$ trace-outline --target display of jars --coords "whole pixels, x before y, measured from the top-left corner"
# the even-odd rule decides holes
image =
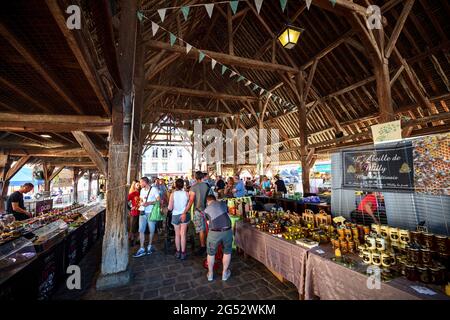
[[[430,249],[426,248],[420,250],[421,263],[425,266],[428,266],[432,264],[432,253]]]

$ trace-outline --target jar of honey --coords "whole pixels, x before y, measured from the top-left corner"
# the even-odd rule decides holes
[[[383,239],[388,239],[389,237],[389,229],[390,227],[386,225],[381,225],[380,229],[380,233],[381,237],[385,238]]]
[[[391,242],[398,242],[399,240],[399,230],[400,229],[396,228],[391,227],[389,230],[389,233]]]
[[[375,223],[371,225],[371,230],[377,234],[379,235],[381,231],[381,225],[377,224],[375,224]]]
[[[445,281],[445,267],[441,266],[432,266],[434,267],[430,267],[430,282],[437,285],[442,285]]]
[[[333,249],[337,249],[339,248],[340,250],[340,240],[338,239],[331,239],[331,244],[332,242]]]
[[[409,247],[407,250],[407,254],[408,262],[411,264],[415,265],[419,264],[420,260],[420,250],[415,248]]]
[[[423,236],[423,240],[422,242],[423,246],[431,250],[434,248],[434,234],[428,233],[424,233]]]
[[[424,266],[430,266],[432,263],[432,253],[430,249],[424,248],[425,249],[421,249],[420,252],[421,261]]]
[[[349,253],[354,253],[355,251],[355,242],[351,240],[349,241],[348,242],[348,247]]]
[[[392,263],[392,259],[390,254],[385,252],[384,251],[381,255],[381,265],[386,268],[388,268],[390,267]]]
[[[410,231],[410,242],[413,244],[420,245],[422,242],[423,233],[418,231]]]
[[[381,266],[381,254],[379,252],[375,251],[373,252],[372,253],[372,264],[377,266]]]
[[[406,245],[410,242],[410,234],[409,230],[401,229],[400,231],[399,229],[400,242],[401,244]]]
[[[407,263],[406,265],[405,263],[405,275],[408,280],[413,281],[418,281],[419,279],[419,275],[417,270],[415,266]]]
[[[369,226],[363,226],[363,233],[364,235],[368,235],[370,234],[370,230]]]
[[[355,240],[359,238],[359,232],[357,227],[354,227],[350,230],[352,231],[352,236],[354,240],[355,238]]]
[[[358,248],[358,253],[359,257],[363,258],[363,253],[365,249],[365,246],[361,245],[359,245]]]
[[[440,253],[447,253],[448,249],[447,244],[447,237],[445,236],[440,235],[436,235],[435,238],[436,246],[436,250]]]
[[[348,242],[345,240],[341,240],[340,243],[340,247],[342,254],[347,254],[349,251]]]
[[[370,251],[366,249],[363,250],[363,255],[362,259],[365,264],[371,264],[372,262],[372,255],[371,251]]]
[[[345,233],[345,237],[347,240],[351,240],[352,238],[352,230],[350,228],[346,228],[344,232]]]
[[[371,237],[372,236],[368,236],[365,238],[365,242],[367,249],[371,250],[375,250],[376,248],[376,242],[375,238]]]
[[[345,238],[345,229],[343,228],[338,228],[337,230],[339,239],[342,240],[346,239]]]
[[[431,279],[428,267],[423,266],[419,266],[418,268],[417,266],[417,270],[419,274],[419,280],[422,282],[427,284],[431,282]]]
[[[386,249],[386,244],[385,239],[380,236],[376,238],[376,246],[377,250],[381,251],[385,251]]]

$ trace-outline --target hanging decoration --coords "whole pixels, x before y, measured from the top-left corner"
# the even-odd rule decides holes
[[[185,21],[187,21],[188,15],[189,15],[190,7],[188,6],[183,6],[181,9],[181,11],[183,15]]]
[[[240,1],[230,1],[230,5],[234,16],[236,14],[239,2]]]

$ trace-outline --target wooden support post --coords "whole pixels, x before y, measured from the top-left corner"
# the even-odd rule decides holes
[[[0,212],[3,212],[5,209],[5,203],[7,195],[7,191],[9,186],[9,180],[5,180],[8,171],[9,171],[12,161],[11,157],[7,156],[9,155],[4,155],[0,154]]]
[[[49,192],[50,192],[51,177],[55,168],[54,166],[49,165],[46,163],[43,164],[44,183],[44,191]]]
[[[80,169],[78,168],[73,168],[73,203],[78,203],[78,186]]]
[[[307,161],[308,153],[308,137],[306,105],[305,100],[306,100],[305,91],[306,87],[305,72],[300,71],[296,78],[296,88],[300,97],[298,114],[299,118],[300,136],[300,151],[301,157],[302,177],[303,193],[310,193],[310,181],[309,176],[310,168]]]
[[[129,260],[129,252],[126,213],[127,175],[131,126],[132,92],[135,63],[137,20],[137,0],[120,0],[119,4],[121,9],[120,20],[118,53],[120,76],[122,80],[122,90],[115,91],[112,108],[112,132],[109,145],[108,184],[106,200],[107,204],[106,220],[102,251],[101,275],[97,280],[96,286],[98,290],[102,290],[127,284],[130,280],[130,273],[128,268]]]
[[[393,121],[395,118],[392,103],[390,80],[388,61],[385,57],[383,61],[378,63],[374,61],[374,68],[377,85],[377,97],[380,113],[380,122],[386,122]]]
[[[90,201],[92,194],[92,171],[90,170],[88,170],[88,202]]]

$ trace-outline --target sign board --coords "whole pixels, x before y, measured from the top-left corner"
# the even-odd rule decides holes
[[[374,144],[385,143],[387,142],[398,141],[402,139],[401,120],[397,120],[395,121],[389,122],[375,125],[371,126],[372,133]]]
[[[53,206],[53,201],[52,199],[48,199],[48,200],[37,201],[36,204],[36,214],[39,214],[48,212],[48,211],[52,210]]]
[[[377,147],[369,149],[343,151],[342,155],[343,171],[343,187],[347,188],[363,190],[400,190],[409,191],[414,190],[414,174],[412,144],[409,142],[402,143],[396,146],[386,147]]]

